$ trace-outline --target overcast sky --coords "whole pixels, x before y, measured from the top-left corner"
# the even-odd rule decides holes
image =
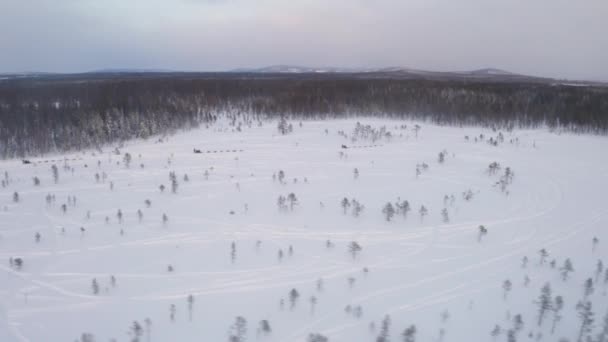
[[[287,64],[309,66],[370,67],[399,66],[422,69],[453,71],[493,67],[526,74],[575,79],[608,80],[608,0],[0,0],[0,72],[34,71],[73,72],[112,68],[162,69],[200,71]]]

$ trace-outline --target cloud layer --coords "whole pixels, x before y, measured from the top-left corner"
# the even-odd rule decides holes
[[[522,73],[563,78],[608,80],[608,2],[604,0],[495,0],[149,0],[7,0],[0,3],[0,71],[37,71],[74,72],[108,68],[153,68],[183,70],[215,70],[283,64],[354,67],[400,66],[433,70],[463,70],[494,67]]]

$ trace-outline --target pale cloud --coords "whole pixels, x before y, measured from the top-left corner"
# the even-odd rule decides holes
[[[436,70],[461,70],[490,67],[543,76],[608,80],[608,2],[604,0],[494,0],[224,0],[21,0],[0,1],[0,71],[42,70],[71,72],[107,68],[155,68],[185,70],[219,70],[280,64],[294,64],[312,66],[400,66]]]

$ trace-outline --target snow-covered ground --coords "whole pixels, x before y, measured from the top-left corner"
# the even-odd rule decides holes
[[[9,182],[0,192],[0,341],[75,341],[85,332],[94,334],[97,341],[129,341],[134,320],[146,330],[148,317],[151,341],[227,341],[230,327],[239,315],[247,320],[247,341],[306,341],[310,332],[324,334],[331,341],[377,341],[385,315],[390,315],[390,340],[401,341],[402,331],[414,323],[417,329],[417,341],[478,341],[492,341],[491,330],[498,324],[502,329],[496,340],[506,341],[515,316],[521,313],[525,326],[517,334],[518,340],[556,341],[563,336],[575,342],[581,327],[575,304],[584,297],[583,283],[593,277],[595,290],[588,298],[596,315],[592,337],[599,333],[608,305],[603,271],[595,280],[598,259],[608,260],[608,208],[605,203],[608,187],[608,138],[595,136],[560,135],[541,130],[503,132],[505,141],[494,146],[486,142],[499,133],[476,127],[439,127],[423,123],[416,138],[413,122],[361,118],[361,123],[391,131],[392,139],[351,141],[356,120],[294,122],[294,133],[279,136],[274,122],[237,131],[225,123],[182,133],[164,139],[128,142],[115,155],[112,149],[32,159],[33,165],[16,160],[0,162],[0,178]],[[565,303],[554,333],[550,332],[554,314],[548,313],[539,329],[537,299],[544,284],[550,282],[553,296],[562,295]],[[408,201],[412,210],[386,221],[381,208],[400,199]],[[299,200],[293,209],[279,210],[276,199],[293,192]],[[358,218],[352,215],[352,205],[344,215],[342,198],[355,199],[365,207]],[[496,184],[509,166],[514,175],[504,192]],[[559,269],[570,257],[575,271],[563,282]],[[267,319],[272,330],[268,335],[258,332],[259,322]],[[347,247],[355,240],[363,249],[353,257]],[[174,170],[179,186],[174,194],[168,174]],[[488,174],[488,165],[497,161],[501,167],[494,175]],[[513,288],[504,299],[503,281],[510,279]],[[300,294],[292,308],[289,293],[294,288]],[[428,163],[428,169],[416,176],[416,164]],[[284,183],[272,179],[281,169],[285,174]],[[50,167],[57,164],[59,176],[56,184]],[[550,254],[540,266],[539,249]],[[124,165],[124,153],[132,155],[129,169]],[[429,213],[422,219],[418,211],[423,204]],[[190,321],[187,298],[194,296]],[[22,269],[14,265],[15,257],[24,259]],[[99,294],[93,294],[92,279],[99,284]],[[444,163],[437,161],[439,152],[446,150]],[[174,323],[170,318],[170,305],[175,304]],[[479,225],[488,229],[480,240]],[[470,190],[473,197],[465,201],[463,194]],[[521,267],[524,256],[530,258],[526,267]],[[34,186],[33,177],[39,177],[40,185]],[[56,196],[47,204],[47,194]],[[447,208],[447,222],[441,213]]]

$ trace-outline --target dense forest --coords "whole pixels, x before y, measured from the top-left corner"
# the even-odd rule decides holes
[[[11,78],[0,80],[0,158],[9,158],[43,154],[54,151],[76,150],[134,138],[143,138],[211,122],[225,116],[233,118],[242,115],[261,120],[281,116],[297,119],[360,116],[380,116],[421,119],[440,124],[465,124],[504,127],[532,127],[545,126],[573,131],[605,134],[608,130],[608,87],[599,85],[575,86],[551,82],[460,79],[399,78],[388,75],[335,74],[315,75],[258,75],[229,73],[211,74],[92,74]]]

